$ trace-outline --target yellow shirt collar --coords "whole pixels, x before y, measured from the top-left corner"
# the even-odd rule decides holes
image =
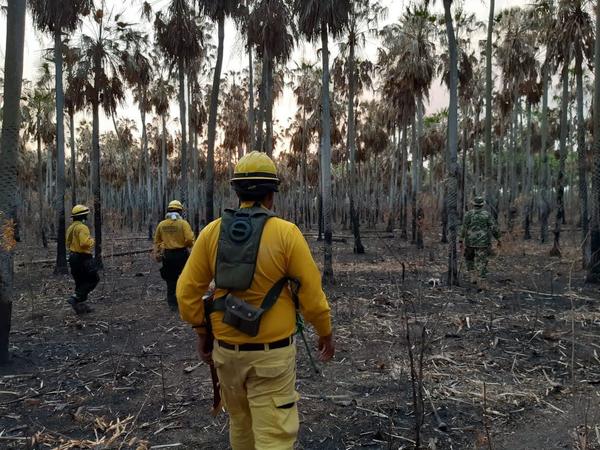
[[[256,202],[254,201],[242,201],[240,205],[240,208],[249,208],[253,207]],[[261,202],[261,207],[268,209]]]

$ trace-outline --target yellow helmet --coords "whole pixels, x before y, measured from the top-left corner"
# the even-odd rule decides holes
[[[176,200],[172,200],[168,205],[168,210],[177,210],[181,211],[184,209],[182,204],[180,201]]]
[[[252,151],[241,158],[236,165],[234,171],[234,175],[230,182],[248,180],[258,180],[273,181],[277,183],[281,182],[277,176],[277,171],[274,161],[265,153],[256,151]]]
[[[84,205],[83,205],[77,204],[79,205],[75,205],[72,209],[71,217],[76,217],[86,215],[90,212],[89,208]]]

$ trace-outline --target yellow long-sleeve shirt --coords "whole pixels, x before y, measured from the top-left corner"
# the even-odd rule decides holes
[[[278,218],[271,218],[265,224],[258,253],[254,277],[250,288],[245,291],[233,291],[232,294],[255,306],[260,306],[266,294],[274,283],[285,276],[297,279],[302,283],[299,292],[300,309],[305,319],[314,326],[320,337],[331,334],[330,308],[321,285],[321,276],[312,256],[306,240],[296,225]],[[216,258],[220,231],[221,219],[217,219],[206,226],[200,234],[177,284],[177,296],[181,318],[196,327],[199,334],[205,331],[201,326],[204,321],[204,309],[202,296],[208,289],[215,275]],[[256,337],[251,337],[222,322],[223,313],[218,311],[211,314],[211,324],[216,338],[233,344],[273,342],[292,335],[295,331],[295,308],[289,289],[285,287],[276,303],[262,316],[259,333]],[[215,298],[219,298],[227,293],[224,289],[216,289]],[[241,207],[251,207],[253,202],[243,203]]]
[[[70,252],[92,254],[95,242],[93,238],[91,238],[89,228],[82,221],[74,221],[68,228],[66,232],[66,244]]]
[[[192,247],[194,243],[194,235],[190,225],[186,220],[182,219],[172,220],[174,219],[167,218],[159,223],[156,230],[154,240],[155,246],[161,249],[171,250]]]

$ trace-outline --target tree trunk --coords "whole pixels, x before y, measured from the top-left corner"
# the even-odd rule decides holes
[[[592,183],[591,210],[590,245],[590,260],[586,280],[589,282],[600,283],[600,71],[595,70],[594,75],[593,106],[594,104],[593,119],[593,160]],[[596,39],[595,43],[594,62],[594,67],[600,67],[600,39]],[[596,36],[600,36],[600,2],[596,2]]]
[[[152,190],[151,173],[150,169],[151,165],[146,126],[145,94],[142,92],[140,100],[140,113],[142,125],[142,148],[143,158],[145,165],[145,176],[146,204],[145,209],[147,220],[147,226],[151,228],[152,206]]]
[[[457,211],[458,171],[457,156],[458,134],[458,75],[457,52],[457,45],[455,37],[451,8],[452,0],[444,0],[444,8],[446,28],[448,40],[450,69],[450,97],[448,115],[448,130],[447,143],[448,147],[447,178],[446,194],[447,198],[449,250],[448,270],[447,281],[449,285],[458,285],[457,246],[456,248],[458,222]]]
[[[322,127],[321,140],[321,169],[322,191],[322,206],[324,241],[324,255],[323,282],[326,284],[334,284],[334,277],[332,261],[332,235],[331,212],[332,191],[331,176],[331,123],[329,97],[329,61],[327,24],[322,20],[321,26],[322,62],[322,104],[321,123]]]
[[[265,151],[269,157],[272,157],[273,151],[273,121],[272,117],[273,101],[273,60],[269,53],[268,49],[265,45],[263,63],[266,68],[265,99]]]
[[[542,104],[541,131],[542,168],[540,206],[540,239],[541,243],[546,243],[548,232],[548,222],[550,211],[550,205],[548,193],[549,171],[548,150],[547,146],[548,134],[548,97],[549,83],[548,66],[544,64],[541,71],[543,89]]]
[[[102,69],[100,56],[94,56],[94,97],[92,101],[93,120],[92,121],[92,151],[91,158],[92,180],[92,185],[94,209],[95,257],[96,264],[99,268],[103,268],[102,253],[102,218],[101,195],[100,164],[99,124],[99,86]]]
[[[396,193],[398,181],[398,171],[400,147],[400,133],[399,128],[394,127],[392,132],[393,134],[393,142],[391,152],[392,164],[390,178],[390,183],[388,205],[388,220],[386,228],[386,232],[393,232],[395,225],[396,213],[395,209],[396,205]]]
[[[311,227],[310,215],[311,203],[309,196],[308,184],[307,161],[307,154],[308,150],[306,147],[306,108],[302,107],[302,122],[301,149],[301,165],[303,188],[303,194],[304,198],[303,205],[303,217],[305,229],[310,229]]]
[[[416,124],[416,120],[414,114],[411,119],[411,148],[412,152],[411,159],[411,185],[410,189],[411,197],[411,243],[413,246],[416,242],[416,188],[415,184],[416,178],[416,157],[417,145]]]
[[[485,183],[486,201],[489,209],[493,209],[495,204],[495,199],[496,195],[494,189],[492,158],[492,91],[493,87],[492,68],[492,46],[494,18],[495,0],[490,0],[490,7],[487,31],[486,50],[486,76],[485,99],[485,107],[486,111],[485,122]]]
[[[55,206],[56,212],[57,234],[57,251],[55,273],[68,274],[66,254],[65,206],[65,159],[64,136],[64,112],[63,71],[62,36],[60,28],[56,28],[54,35],[55,86],[56,102],[56,198]]]
[[[354,114],[354,108],[356,75],[355,60],[355,35],[350,36],[349,59],[349,71],[348,110],[347,144],[350,160],[349,167],[350,181],[348,190],[349,194],[350,221],[354,238],[354,244],[353,249],[354,253],[361,254],[365,252],[364,247],[361,241],[359,220],[355,205],[355,192],[357,183],[356,170],[356,124]]]
[[[248,50],[249,72],[249,85],[248,89],[249,103],[248,113],[249,139],[249,148],[246,149],[247,152],[254,150],[255,146],[255,130],[254,107],[254,81],[252,49],[252,46],[250,42],[250,38],[248,38]]]
[[[20,103],[22,82],[26,5],[26,0],[9,1],[7,9],[4,78],[4,95],[2,131],[0,138],[0,225],[4,228],[14,230],[14,224],[16,213],[17,166],[21,119]],[[12,242],[4,242],[0,246],[0,364],[7,363],[10,358],[8,349],[11,324],[14,268]]]
[[[162,180],[161,201],[161,216],[165,216],[167,207],[168,187],[168,164],[166,148],[166,138],[167,134],[166,129],[166,118],[164,114],[161,117],[162,124],[161,143],[161,176]]]
[[[133,203],[134,205],[132,189],[131,173],[129,161],[129,150],[130,149],[126,148],[125,142],[120,132],[116,121],[115,114],[111,114],[112,123],[120,145],[124,163],[124,169],[126,180],[127,193],[128,211],[131,216],[133,213]],[[141,173],[139,178],[141,181]]]
[[[260,151],[264,151],[264,130],[265,110],[266,108],[265,103],[267,76],[266,72],[267,68],[263,59],[261,70],[261,80],[259,88],[259,104],[257,121],[256,140],[256,146],[255,150]]]
[[[208,144],[207,157],[206,180],[206,225],[214,220],[214,154],[216,134],[217,116],[218,101],[220,85],[220,81],[223,58],[224,32],[224,16],[221,16],[218,21],[218,49],[211,93],[208,127]]]
[[[402,180],[401,183],[401,229],[400,238],[406,240],[408,235],[407,230],[408,225],[407,222],[407,206],[408,196],[407,192],[408,186],[408,170],[407,166],[408,148],[407,125],[404,125],[402,133],[402,150],[401,173]]]
[[[72,197],[71,202],[74,207],[77,203],[77,180],[76,165],[77,155],[75,143],[75,125],[74,118],[75,112],[73,108],[69,108],[70,139],[71,155],[71,181]]]
[[[52,152],[48,150],[46,152],[46,204],[50,206],[51,199],[53,199],[53,182],[52,184],[53,169]],[[51,222],[50,226],[54,229],[54,224]]]
[[[467,170],[468,132],[468,128],[466,124],[466,116],[463,121],[463,125],[462,130],[463,131],[462,144],[463,149],[462,154],[462,160],[460,170],[461,171],[460,178],[460,185],[459,196],[460,200],[459,207],[459,220],[462,222],[466,208],[467,200],[468,196],[467,177]],[[463,112],[465,116],[468,114],[468,110],[466,107]]]
[[[531,240],[531,233],[530,229],[531,223],[531,212],[533,204],[533,158],[531,146],[532,132],[532,104],[527,100],[527,113],[526,148],[527,167],[526,174],[526,186],[524,191],[526,196],[524,211],[524,240]]]
[[[185,69],[183,59],[179,57],[178,62],[179,92],[179,103],[180,115],[181,137],[180,164],[180,170],[181,174],[180,179],[180,201],[185,205],[187,204],[188,196],[188,162],[187,139],[187,129],[185,91]]]
[[[560,239],[561,227],[564,216],[564,183],[565,177],[566,149],[568,129],[569,81],[569,64],[568,51],[567,51],[563,62],[562,77],[562,92],[560,118],[560,134],[559,157],[559,167],[557,176],[556,189],[557,208],[554,231],[553,230],[554,238],[553,247],[551,251],[551,256],[561,256],[560,243]]]
[[[588,184],[587,175],[585,131],[583,89],[583,55],[581,43],[578,39],[575,43],[575,52],[576,64],[575,71],[577,88],[577,141],[578,163],[578,183],[579,187],[581,232],[582,234],[581,246],[582,254],[582,263],[584,269],[588,266],[589,256],[588,237],[589,229],[588,206]]]
[[[413,242],[419,250],[423,248],[423,242],[421,226],[421,213],[419,203],[419,199],[421,187],[421,173],[422,159],[420,141],[422,130],[423,111],[422,98],[417,98],[416,120],[413,124],[413,127],[417,126],[413,134],[414,141],[413,144],[413,186],[412,209],[412,224]]]
[[[44,205],[43,196],[44,184],[42,162],[41,142],[40,127],[40,120],[39,113],[38,111],[37,124],[38,133],[37,138],[37,174],[38,190],[39,228],[43,247],[47,248],[46,227],[44,213]]]

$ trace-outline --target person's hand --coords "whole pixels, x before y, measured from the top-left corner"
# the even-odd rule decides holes
[[[205,352],[205,347],[207,336],[208,335],[202,334],[198,334],[197,345],[197,352],[201,360],[207,364],[212,365],[212,352]]]
[[[323,362],[327,362],[333,358],[335,351],[335,345],[332,334],[323,337],[319,337],[318,344],[319,356],[319,360]]]

